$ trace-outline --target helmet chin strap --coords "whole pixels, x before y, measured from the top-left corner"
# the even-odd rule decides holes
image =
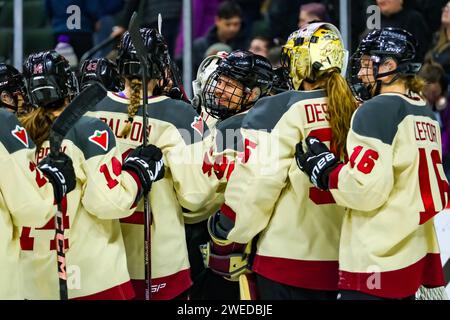
[[[0,107],[11,110],[11,111],[16,112],[18,111],[17,103],[15,106],[7,104],[3,102],[0,102]]]
[[[253,89],[250,90],[248,87],[249,90],[245,90],[240,109],[240,113],[241,112],[245,111],[251,108],[261,96],[261,90],[259,93],[258,97],[256,98],[252,101],[248,101],[251,95]]]
[[[379,68],[381,64],[382,63],[377,63],[374,66],[375,85],[369,84],[367,88],[370,93],[371,93],[372,97],[379,95],[381,91],[382,85],[390,85],[396,81],[397,81],[400,75],[400,66],[399,66],[393,70],[382,73],[378,73]],[[395,74],[395,75],[391,80],[387,82],[384,82],[380,79],[393,74]]]

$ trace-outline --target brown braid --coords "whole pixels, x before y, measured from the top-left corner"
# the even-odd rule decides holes
[[[128,135],[131,130],[131,127],[135,116],[138,110],[141,105],[141,95],[142,83],[140,79],[132,79],[130,82],[131,91],[130,98],[130,103],[128,107],[128,122],[121,132],[121,135],[124,136]]]

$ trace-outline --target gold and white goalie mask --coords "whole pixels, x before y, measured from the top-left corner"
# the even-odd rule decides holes
[[[289,37],[282,50],[282,65],[289,70],[289,77],[291,78],[293,89],[299,90],[303,80],[310,82],[314,82],[320,72],[333,68],[338,68],[344,77],[346,72],[348,57],[348,51],[344,48],[342,36],[337,28],[333,25],[329,23],[313,23],[293,32]]]

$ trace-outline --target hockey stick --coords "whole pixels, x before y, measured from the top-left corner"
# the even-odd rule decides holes
[[[83,115],[87,111],[92,108],[101,100],[106,96],[106,91],[101,85],[96,83],[88,87],[79,94],[64,110],[52,125],[49,138],[50,146],[50,155],[59,156],[61,144],[68,131],[72,128],[72,127]],[[57,202],[57,211],[55,217],[55,236],[57,253],[59,284],[60,300],[68,300],[68,295],[65,254],[64,233],[63,216],[61,203]]]
[[[190,104],[190,101],[186,93],[181,79],[179,70],[177,66],[170,55],[169,53],[168,58],[168,63],[170,75],[170,77],[173,83],[173,86],[171,90],[175,90],[177,96],[178,96],[184,101]],[[162,36],[162,16],[160,12],[158,15],[158,31]]]
[[[112,37],[110,36],[87,51],[86,51],[80,59],[79,65],[83,65],[81,64],[86,60],[91,58],[95,53],[111,44],[120,37],[118,35],[114,37]]]
[[[141,65],[143,92],[143,147],[147,146],[147,118],[148,96],[148,72],[150,65],[148,59],[148,51],[145,46],[141,37],[137,12],[134,12],[130,21],[128,30],[133,44],[136,50],[137,56]],[[144,194],[144,255],[145,277],[145,300],[151,300],[151,227],[152,219],[149,204],[148,193]]]

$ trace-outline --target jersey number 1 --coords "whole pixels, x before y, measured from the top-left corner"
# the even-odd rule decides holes
[[[436,210],[434,202],[429,173],[426,150],[423,148],[419,148],[419,181],[421,197],[425,210],[420,212],[420,225],[426,222],[439,212]],[[437,181],[442,207],[443,210],[446,206],[449,192],[449,187],[447,181],[440,176],[438,166],[442,166],[441,158],[438,150],[431,150],[431,157],[434,173]],[[445,194],[447,194],[447,200],[445,195]]]

